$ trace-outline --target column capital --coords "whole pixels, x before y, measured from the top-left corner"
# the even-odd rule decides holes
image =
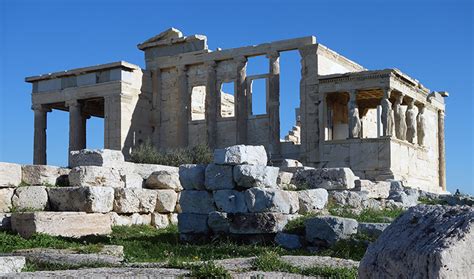
[[[382,87],[383,93],[383,97],[386,98],[390,98],[391,94],[393,90],[391,87],[384,87],[383,89]]]
[[[245,56],[240,56],[233,59],[239,64],[237,64],[239,69],[244,68],[248,60],[247,59]]]
[[[31,109],[35,111],[44,112],[50,112],[53,110],[47,106],[43,104],[32,104]]]
[[[280,57],[280,53],[277,51],[271,51],[267,53],[266,56],[267,58],[272,59],[276,59]]]
[[[65,103],[66,106],[69,107],[75,107],[80,105],[79,101],[77,99],[73,99],[71,100],[67,100]]]

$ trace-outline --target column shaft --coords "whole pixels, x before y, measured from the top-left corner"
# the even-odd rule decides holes
[[[33,164],[38,165],[47,165],[47,159],[46,148],[47,144],[46,140],[47,136],[46,134],[47,124],[47,115],[48,109],[41,105],[33,105],[32,109],[34,110],[34,141],[33,160]]]
[[[246,81],[246,72],[247,58],[243,57],[238,58],[237,71],[236,87],[235,98],[236,108],[237,130],[237,144],[243,144],[247,143],[247,124],[248,116],[247,101],[245,79]]]
[[[207,64],[207,84],[206,88],[205,109],[205,113],[207,129],[207,139],[208,145],[211,149],[215,149],[217,146],[217,128],[218,108],[217,104],[218,100],[217,83],[216,72],[215,68],[217,64],[213,61]]]
[[[82,112],[82,108],[80,103],[76,100],[70,102],[66,103],[69,108],[69,151],[74,151],[84,149],[86,148],[86,119]]]
[[[446,191],[446,168],[445,153],[445,149],[444,122],[445,114],[443,110],[439,110],[438,113],[438,136],[439,158],[439,183],[443,190]]]
[[[281,156],[280,129],[280,119],[279,115],[280,105],[280,71],[279,58],[280,56],[278,52],[273,52],[266,55],[269,59],[269,68],[268,89],[267,112],[269,116],[269,131],[270,129],[269,138],[270,153],[273,157],[277,157]]]
[[[104,148],[109,149],[118,150],[122,150],[121,125],[121,95],[109,95],[104,98]]]
[[[188,122],[190,118],[190,102],[191,94],[188,93],[188,88],[187,77],[186,66],[182,65],[178,67],[178,97],[179,95],[178,103],[178,110],[177,141],[179,147],[187,147],[188,143]]]

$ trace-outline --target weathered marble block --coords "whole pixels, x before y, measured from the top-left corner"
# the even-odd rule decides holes
[[[275,167],[264,166],[242,165],[238,165],[233,168],[233,175],[234,179],[238,186],[246,188],[256,187],[260,187],[277,188],[277,180],[279,172],[279,168]]]
[[[297,212],[299,208],[299,204],[298,199],[296,192],[285,191],[276,189],[256,188],[252,188],[245,191],[245,199],[249,212],[276,212],[288,214]]]
[[[23,237],[28,238],[37,233],[43,233],[54,236],[73,237],[80,237],[88,235],[97,235],[110,234],[112,226],[111,218],[108,214],[77,212],[34,212],[30,213],[13,213],[11,221],[12,226],[12,230],[18,233]]]
[[[110,187],[52,187],[47,189],[50,203],[51,209],[55,211],[72,211],[94,213],[92,212],[104,213],[112,211],[114,200],[114,188]]]
[[[124,162],[124,158],[123,154],[120,150],[100,149],[95,149],[93,150],[87,149],[76,151],[71,151],[69,157],[71,168],[79,166],[95,166],[114,167],[118,167]]]
[[[294,174],[293,180],[295,184],[306,184],[310,189],[319,188],[323,188],[329,190],[336,190],[351,189],[355,187],[354,182],[356,178],[351,169],[347,168],[322,168],[318,169],[307,169],[299,170]]]
[[[178,229],[181,234],[189,234],[187,233],[196,234],[206,234],[210,231],[207,222],[208,218],[208,214],[183,213],[179,213],[178,216]]]
[[[121,226],[142,225],[150,225],[152,222],[152,216],[150,213],[146,214],[132,213],[134,214],[119,214],[115,212],[109,212],[112,221],[112,225],[115,226]]]
[[[260,234],[275,233],[281,231],[287,223],[289,219],[287,215],[281,213],[269,212],[263,213],[245,213],[227,214],[230,224],[229,232],[236,234]]]
[[[0,162],[0,188],[5,187],[15,187],[22,183],[22,174],[21,165],[12,163]]]
[[[391,182],[387,181],[383,181],[373,182],[369,180],[355,180],[355,186],[354,190],[358,191],[362,191],[367,193],[367,197],[370,198],[381,199],[385,199],[389,197],[389,195],[391,187]]]
[[[356,220],[348,218],[337,217],[333,216],[324,216],[320,217],[316,217],[305,220],[306,240],[311,243],[320,243],[322,242],[332,246],[335,243],[339,240],[348,238],[352,235],[357,233],[358,223]]]
[[[79,167],[76,167],[72,169],[69,175],[69,181],[71,186],[100,186],[121,187],[125,187],[125,182],[119,170],[115,168],[106,167],[90,166],[83,166]]]
[[[358,233],[359,233],[376,237],[380,236],[385,229],[391,224],[389,223],[359,223],[358,228]]]
[[[41,211],[47,209],[48,205],[48,196],[47,192],[46,187],[42,186],[26,186],[22,187],[17,187],[12,197],[12,204],[14,209],[21,210],[32,210],[36,211],[37,210]]]
[[[279,231],[275,237],[275,242],[280,246],[284,248],[289,250],[293,250],[302,248],[302,243],[299,235],[280,232]]]
[[[227,233],[229,232],[230,224],[229,220],[227,218],[227,213],[223,212],[214,211],[214,212],[209,213],[207,222],[210,229],[215,233],[219,234],[223,233]]]
[[[232,166],[226,166],[214,164],[210,164],[206,166],[205,177],[205,183],[206,189],[210,190],[214,190],[233,189],[235,185],[233,178]]]
[[[472,278],[474,262],[474,208],[467,206],[459,206],[455,207],[435,205],[419,205],[410,209],[386,228],[376,241],[368,249],[359,265],[359,278],[388,278],[392,277],[403,278]]]
[[[10,212],[11,208],[12,208],[12,197],[14,193],[14,188],[0,188],[0,212]]]
[[[205,173],[207,165],[199,164],[186,164],[179,167],[179,177],[182,187],[187,190],[205,190]]]
[[[169,218],[167,214],[153,213],[151,214],[152,218],[152,224],[155,228],[160,229],[165,228],[169,226],[170,222]]]
[[[0,256],[0,276],[5,274],[14,273],[20,273],[26,264],[26,260],[25,257],[21,256]]]
[[[43,165],[22,165],[22,181],[28,185],[55,185],[59,184],[60,180],[66,181],[66,177],[69,175],[70,169],[53,166]]]
[[[206,191],[190,190],[185,190],[181,192],[179,202],[180,206],[183,213],[206,214],[216,210],[212,194]]]
[[[174,212],[177,203],[178,195],[174,190],[156,190],[157,196],[157,201],[155,211],[161,213],[167,213]]]
[[[328,193],[326,189],[319,188],[321,189],[313,189],[307,190],[297,191],[299,202],[299,213],[301,214],[312,213],[317,212],[323,209],[326,205],[328,201]]]
[[[178,170],[161,170],[152,173],[147,179],[145,184],[147,188],[154,189],[170,189],[176,191],[181,191],[183,188],[179,178],[179,174]]]
[[[245,200],[244,192],[240,192],[235,190],[219,190],[214,192],[213,197],[218,210],[224,212],[231,213],[248,212],[247,206]]]
[[[113,208],[114,211],[118,213],[150,213],[155,211],[157,199],[157,194],[155,190],[144,189],[134,188],[115,188],[115,198]]]
[[[266,165],[268,160],[266,152],[264,146],[239,145],[235,145],[222,149],[216,149],[214,152],[214,163],[222,165],[237,165],[241,164],[258,165]]]

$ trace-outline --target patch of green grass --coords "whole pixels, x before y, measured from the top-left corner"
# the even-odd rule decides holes
[[[419,199],[418,197],[418,202],[422,204],[431,205],[448,205],[448,202],[446,200],[440,199],[439,198],[433,199],[426,197],[420,197]]]
[[[93,263],[76,265],[72,264],[47,263],[35,263],[28,261],[27,261],[24,268],[23,267],[22,272],[48,271],[59,270],[71,270],[83,268],[90,268],[109,267],[113,267],[113,265],[102,263]]]
[[[335,244],[328,248],[318,252],[317,254],[321,256],[328,256],[338,258],[351,259],[356,261],[360,261],[363,257],[369,245],[376,240],[376,237],[370,236],[363,234],[357,234],[351,237],[352,238],[337,241]]]
[[[19,187],[20,187],[31,186],[23,180],[21,180],[20,184],[16,185]]]
[[[405,210],[401,208],[375,210],[377,209],[366,209],[362,210],[359,214],[354,213],[351,209],[345,208],[330,207],[328,210],[331,215],[336,216],[347,218],[351,218],[357,220],[358,222],[381,223],[387,222],[387,218],[394,219],[401,215]]]
[[[301,274],[308,276],[320,276],[332,278],[357,278],[357,268],[338,268],[315,266],[308,268],[302,268],[294,266],[288,263],[283,261],[277,253],[268,252],[257,257],[252,264],[252,267],[257,270],[268,272],[272,271],[276,271]]]
[[[33,208],[28,207],[24,208],[20,208],[15,206],[13,206],[9,208],[9,212],[12,213],[23,213],[32,212],[41,211],[41,210]]]
[[[219,278],[226,279],[231,278],[231,276],[229,272],[221,266],[217,266],[213,261],[208,261],[203,263],[190,265],[188,267],[191,271],[189,275],[190,277],[199,279],[203,278],[211,278],[209,279]]]
[[[320,215],[317,213],[310,213],[305,215],[301,216],[289,221],[285,226],[284,228],[284,232],[293,234],[304,235],[305,233],[305,221],[308,219]]]

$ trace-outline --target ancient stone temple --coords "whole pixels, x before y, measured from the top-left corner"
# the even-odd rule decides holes
[[[146,69],[123,61],[25,78],[32,84],[32,107],[34,111],[34,164],[46,164],[46,139],[47,113],[53,109],[69,111],[69,151],[86,148],[86,121],[91,116],[104,118],[104,148],[121,150],[126,159],[137,145],[149,139],[158,148],[163,150],[205,144],[213,148],[220,148],[237,144],[264,145],[271,160],[276,161],[283,158],[298,159],[308,166],[323,167],[349,167],[362,179],[383,180],[393,178],[432,192],[445,191],[444,98],[448,93],[428,90],[419,82],[396,69],[369,70],[322,45],[312,36],[236,48],[211,51],[207,46],[207,38],[202,35],[185,36],[178,30],[171,28],[137,45],[145,54]],[[301,57],[301,74],[299,98],[300,104],[294,129],[282,140],[280,136],[280,110],[285,104],[280,103],[280,52],[297,50]],[[252,112],[252,82],[259,79],[266,80],[266,113],[257,115]],[[246,75],[247,59],[262,55],[268,62],[268,72],[260,75]],[[224,83],[231,83],[234,93],[224,92]]]

